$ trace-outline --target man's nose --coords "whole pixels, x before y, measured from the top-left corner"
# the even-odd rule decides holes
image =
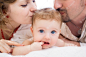
[[[54,8],[57,9],[62,7],[62,3],[57,0],[55,0],[54,3]]]

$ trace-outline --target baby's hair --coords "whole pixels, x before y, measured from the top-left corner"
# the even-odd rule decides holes
[[[61,25],[62,23],[62,21],[61,14],[57,11],[53,9],[49,8],[43,8],[45,9],[37,10],[34,14],[32,20],[32,27],[34,24],[36,19],[37,20],[52,20],[50,21],[54,20],[60,23]]]

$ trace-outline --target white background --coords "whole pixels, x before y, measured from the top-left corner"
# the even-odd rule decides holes
[[[38,9],[47,8],[45,7],[53,8],[54,2],[54,0],[34,0],[36,1],[37,9]]]

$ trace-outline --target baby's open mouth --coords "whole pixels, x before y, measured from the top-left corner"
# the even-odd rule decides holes
[[[49,42],[44,42],[44,44],[49,44]]]

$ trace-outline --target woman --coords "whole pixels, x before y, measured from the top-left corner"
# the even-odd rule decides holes
[[[26,33],[28,37],[29,36],[27,32],[28,31],[29,33],[29,29],[30,25],[29,25],[31,22],[32,17],[34,12],[36,9],[36,7],[35,0],[1,0],[0,3],[0,40],[1,38],[0,43],[0,50],[3,54],[3,52],[7,53],[11,52],[11,49],[9,45],[14,45],[16,46],[21,45],[15,42],[12,42],[17,40],[14,39],[16,38],[20,38],[19,39],[21,38],[17,36],[21,36],[22,34],[26,35]],[[22,41],[25,40],[22,36],[23,40]],[[17,42],[21,40],[16,39],[18,40],[17,41]],[[16,35],[17,37],[15,37]],[[10,40],[14,40],[12,41]],[[24,25],[21,25],[22,24]],[[25,25],[26,24],[28,25]]]

